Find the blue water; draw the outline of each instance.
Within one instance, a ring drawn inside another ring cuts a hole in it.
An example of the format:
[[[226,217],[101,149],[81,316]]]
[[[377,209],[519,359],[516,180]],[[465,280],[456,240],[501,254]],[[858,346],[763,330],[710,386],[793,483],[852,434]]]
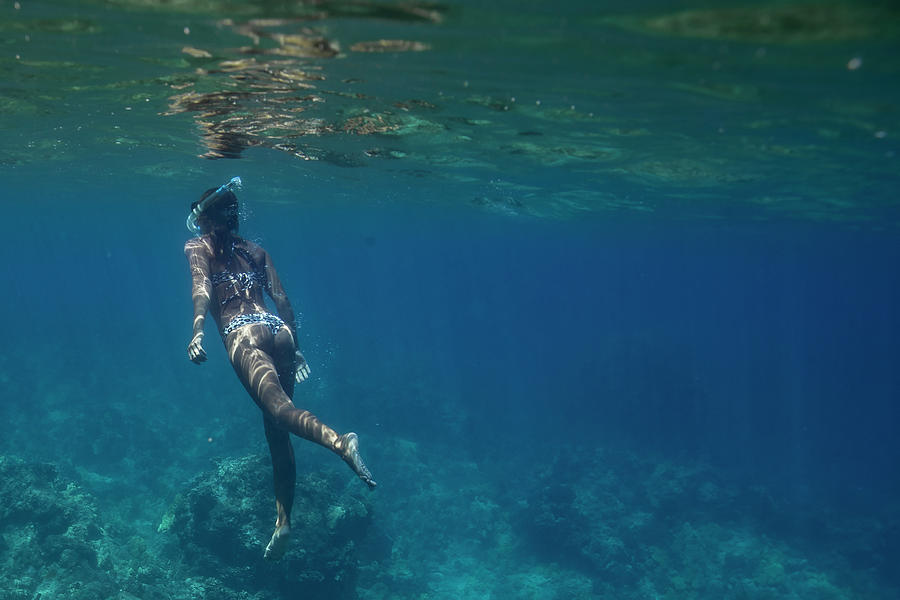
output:
[[[687,32],[637,27],[655,16],[703,7],[527,3],[486,8],[467,3],[426,7],[442,16],[436,21],[342,13],[344,3],[324,4],[325,19],[307,24],[341,42],[342,58],[304,58],[297,63],[325,74],[323,100],[296,113],[338,124],[377,114],[401,129],[372,135],[253,133],[237,159],[209,160],[198,112],[170,114],[174,83],[205,91],[229,80],[180,50],[185,43],[230,58],[246,40],[220,18],[283,17],[296,9],[256,2],[242,14],[233,6],[24,3],[5,4],[1,154],[4,177],[3,307],[6,351],[0,354],[0,455],[52,466],[88,497],[104,536],[90,539],[91,561],[25,553],[22,539],[49,549],[57,538],[41,536],[41,511],[1,511],[4,598],[71,597],[72,580],[135,597],[283,598],[299,574],[264,562],[245,564],[245,575],[209,575],[159,521],[217,463],[266,452],[258,410],[240,386],[214,333],[207,326],[208,363],[198,367],[186,359],[191,323],[190,278],[182,252],[188,206],[201,191],[237,174],[244,178],[242,234],[269,250],[301,321],[301,346],[313,378],[299,386],[294,400],[340,431],[356,431],[380,487],[371,495],[328,453],[295,439],[299,472],[328,472],[347,488],[318,492],[334,499],[358,494],[373,516],[342,560],[360,572],[342,595],[363,598],[896,598],[898,526],[900,290],[897,202],[897,12],[887,4],[838,5],[823,18],[803,25]],[[355,40],[421,39],[431,50],[380,54],[349,51]],[[237,112],[244,124],[276,110],[269,89]],[[23,494],[7,476],[4,502]],[[289,141],[312,161],[283,150]]]

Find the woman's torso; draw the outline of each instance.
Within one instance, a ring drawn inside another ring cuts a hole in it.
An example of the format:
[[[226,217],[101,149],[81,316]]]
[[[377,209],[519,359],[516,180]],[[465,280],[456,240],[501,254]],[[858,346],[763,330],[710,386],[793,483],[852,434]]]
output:
[[[226,242],[224,248],[217,248],[215,243],[211,244],[212,251],[209,261],[209,272],[212,285],[212,293],[210,309],[221,331],[237,315],[267,312],[264,295],[269,285],[265,252],[259,245],[235,236],[231,241]]]

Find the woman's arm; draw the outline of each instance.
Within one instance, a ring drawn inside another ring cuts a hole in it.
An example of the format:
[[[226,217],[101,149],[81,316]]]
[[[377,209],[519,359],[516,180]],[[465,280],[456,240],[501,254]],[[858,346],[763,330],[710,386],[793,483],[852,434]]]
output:
[[[295,380],[300,383],[309,377],[310,371],[308,364],[299,349],[297,326],[294,311],[280,280],[269,253],[265,252],[265,265],[268,281],[267,291],[275,304],[278,315],[290,330],[294,339],[296,357]]]
[[[290,329],[294,337],[296,343],[297,339],[297,335],[294,310],[281,283],[269,253],[265,252],[265,267],[268,280],[267,290],[275,305],[278,315]]]
[[[192,339],[188,347],[189,359],[198,364],[205,361],[207,357],[202,345],[204,325],[212,294],[212,286],[209,275],[209,265],[207,249],[204,243],[200,240],[195,238],[186,242],[184,250],[189,263],[192,280],[192,296],[194,311]]]

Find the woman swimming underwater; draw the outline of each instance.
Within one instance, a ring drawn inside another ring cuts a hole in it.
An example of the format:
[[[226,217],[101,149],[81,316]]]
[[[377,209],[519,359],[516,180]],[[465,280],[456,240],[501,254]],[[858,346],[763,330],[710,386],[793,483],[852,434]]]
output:
[[[290,434],[318,443],[339,455],[370,488],[377,486],[359,453],[357,435],[351,432],[340,435],[309,412],[295,407],[292,401],[294,383],[304,381],[309,375],[309,367],[297,347],[294,313],[268,253],[260,246],[238,236],[238,200],[233,190],[240,186],[240,178],[234,178],[223,186],[207,190],[198,202],[193,203],[187,221],[188,228],[198,236],[187,241],[184,250],[190,266],[194,314],[192,338],[188,346],[188,357],[197,365],[207,360],[203,345],[205,314],[211,313],[220,332],[231,363],[241,382],[263,413],[264,428],[272,460],[277,513],[275,530],[265,550],[265,558],[278,560],[286,550],[290,532],[290,519],[294,496],[296,469]],[[277,316],[267,312],[263,292],[270,296],[276,308]]]

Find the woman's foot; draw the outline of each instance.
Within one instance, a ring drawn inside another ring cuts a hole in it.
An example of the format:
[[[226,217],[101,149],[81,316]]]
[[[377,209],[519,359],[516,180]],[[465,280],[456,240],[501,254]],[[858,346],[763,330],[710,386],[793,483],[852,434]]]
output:
[[[371,474],[363,461],[359,451],[358,434],[351,432],[339,436],[334,445],[334,449],[342,458],[354,471],[362,481],[363,481],[371,488],[375,488],[377,484],[373,479]]]
[[[276,561],[281,559],[286,552],[290,536],[290,528],[287,524],[276,527],[276,528],[265,550],[264,559]]]

